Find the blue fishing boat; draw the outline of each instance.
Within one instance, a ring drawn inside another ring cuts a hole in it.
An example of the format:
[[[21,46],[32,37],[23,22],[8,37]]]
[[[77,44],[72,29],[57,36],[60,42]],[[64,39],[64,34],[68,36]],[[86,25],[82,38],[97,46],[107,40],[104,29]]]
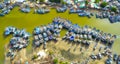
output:
[[[34,30],[34,34],[40,34],[41,30],[40,32],[40,27],[36,27]]]
[[[77,14],[81,17],[85,17],[86,15],[86,13],[79,13]]]

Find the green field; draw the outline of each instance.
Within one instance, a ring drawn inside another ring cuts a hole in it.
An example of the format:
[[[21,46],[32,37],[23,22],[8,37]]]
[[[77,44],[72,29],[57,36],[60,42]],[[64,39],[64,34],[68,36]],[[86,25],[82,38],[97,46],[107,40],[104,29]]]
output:
[[[87,25],[98,28],[99,29],[105,32],[114,34],[119,35],[120,35],[120,23],[113,23],[115,24],[108,23],[110,22],[106,19],[102,20],[98,19],[95,19],[95,17],[93,17],[90,19],[89,19],[85,17],[79,17],[78,15],[74,14],[68,14],[68,11],[64,13],[57,13],[56,10],[52,9],[50,13],[41,15],[37,14],[33,14],[33,9],[30,13],[26,14],[28,13],[22,13],[19,11],[18,10],[17,6],[16,8],[15,8],[10,12],[11,13],[3,17],[0,17],[0,46],[1,44],[0,48],[1,46],[0,51],[0,64],[3,64],[4,60],[4,45],[9,43],[9,39],[12,37],[10,36],[6,38],[4,38],[3,35],[4,29],[8,26],[14,26],[21,29],[24,28],[29,32],[32,33],[32,32],[34,28],[35,27],[37,26],[46,24],[46,25],[51,22],[53,18],[57,16],[57,17],[59,16],[63,18],[69,19],[70,20],[74,23],[76,23],[80,25],[81,26]],[[115,42],[114,47],[113,45],[113,50],[118,53],[120,54],[120,38],[118,38]],[[29,52],[31,48],[31,45],[29,45],[27,49],[28,49]],[[64,35],[65,31],[64,32],[63,30],[61,35]],[[30,43],[32,43],[31,41]]]

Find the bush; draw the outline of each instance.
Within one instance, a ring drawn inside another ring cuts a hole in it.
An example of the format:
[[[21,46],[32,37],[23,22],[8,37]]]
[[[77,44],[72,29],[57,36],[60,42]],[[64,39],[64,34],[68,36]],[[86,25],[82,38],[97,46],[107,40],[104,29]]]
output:
[[[63,0],[61,0],[61,3],[66,5],[67,3]]]
[[[111,7],[111,11],[116,12],[117,12],[117,8],[115,7]]]
[[[58,64],[70,64],[68,62],[64,62],[62,61]]]
[[[67,62],[63,63],[66,64],[70,64]]]
[[[99,5],[103,8],[105,7],[109,4],[107,2],[103,2]]]
[[[59,64],[64,64],[63,60],[62,62],[61,60]]]
[[[54,64],[58,64],[58,59],[56,57],[53,61]]]
[[[88,5],[88,1],[85,1],[85,4]]]
[[[32,59],[33,60],[38,58],[37,54],[36,56],[35,54]]]
[[[54,54],[54,52],[50,50],[49,52],[49,56],[50,55]]]
[[[101,1],[99,0],[95,0],[95,3],[99,3]]]
[[[60,0],[48,0],[51,2],[60,3],[62,1]]]
[[[45,2],[45,0],[40,0],[40,2]]]

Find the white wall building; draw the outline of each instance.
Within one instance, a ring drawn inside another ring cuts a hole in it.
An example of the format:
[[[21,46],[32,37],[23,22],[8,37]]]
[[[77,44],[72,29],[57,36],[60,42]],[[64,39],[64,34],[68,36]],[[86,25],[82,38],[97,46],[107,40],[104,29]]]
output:
[[[27,0],[4,0],[4,2],[9,2],[7,3],[13,2],[11,3],[19,2],[23,2]]]
[[[67,3],[70,4],[74,4],[73,0],[63,0]]]

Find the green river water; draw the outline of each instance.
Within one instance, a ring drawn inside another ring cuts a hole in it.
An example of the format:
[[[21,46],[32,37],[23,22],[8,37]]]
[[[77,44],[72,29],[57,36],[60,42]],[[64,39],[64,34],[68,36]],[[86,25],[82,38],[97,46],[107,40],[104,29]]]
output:
[[[21,29],[24,28],[27,30],[25,31],[32,33],[32,32],[34,28],[35,27],[37,26],[46,24],[46,25],[51,22],[53,18],[57,16],[57,17],[59,16],[63,18],[69,19],[70,20],[74,23],[76,23],[80,25],[81,26],[88,25],[93,27],[97,27],[96,28],[101,30],[107,33],[116,34],[116,35],[120,35],[120,23],[116,23],[112,24],[106,19],[97,19],[94,17],[93,17],[90,19],[89,19],[85,17],[80,17],[76,14],[68,14],[68,11],[64,13],[57,13],[56,10],[52,9],[50,13],[41,15],[37,14],[33,14],[33,10],[29,13],[21,13],[17,7],[15,8],[10,12],[11,13],[3,17],[0,17],[0,64],[4,64],[4,55],[5,57],[4,53],[5,51],[4,47],[6,43],[7,44],[9,43],[9,39],[12,37],[10,36],[6,38],[3,37],[3,33],[5,28],[8,26],[14,26]],[[120,54],[120,38],[116,39],[116,40],[114,44],[113,49],[116,53]],[[30,44],[27,48],[28,54],[31,49],[31,46]],[[61,33],[62,37],[65,34],[65,30],[64,29]],[[32,43],[31,41],[30,43]],[[32,38],[31,39],[32,41]]]

